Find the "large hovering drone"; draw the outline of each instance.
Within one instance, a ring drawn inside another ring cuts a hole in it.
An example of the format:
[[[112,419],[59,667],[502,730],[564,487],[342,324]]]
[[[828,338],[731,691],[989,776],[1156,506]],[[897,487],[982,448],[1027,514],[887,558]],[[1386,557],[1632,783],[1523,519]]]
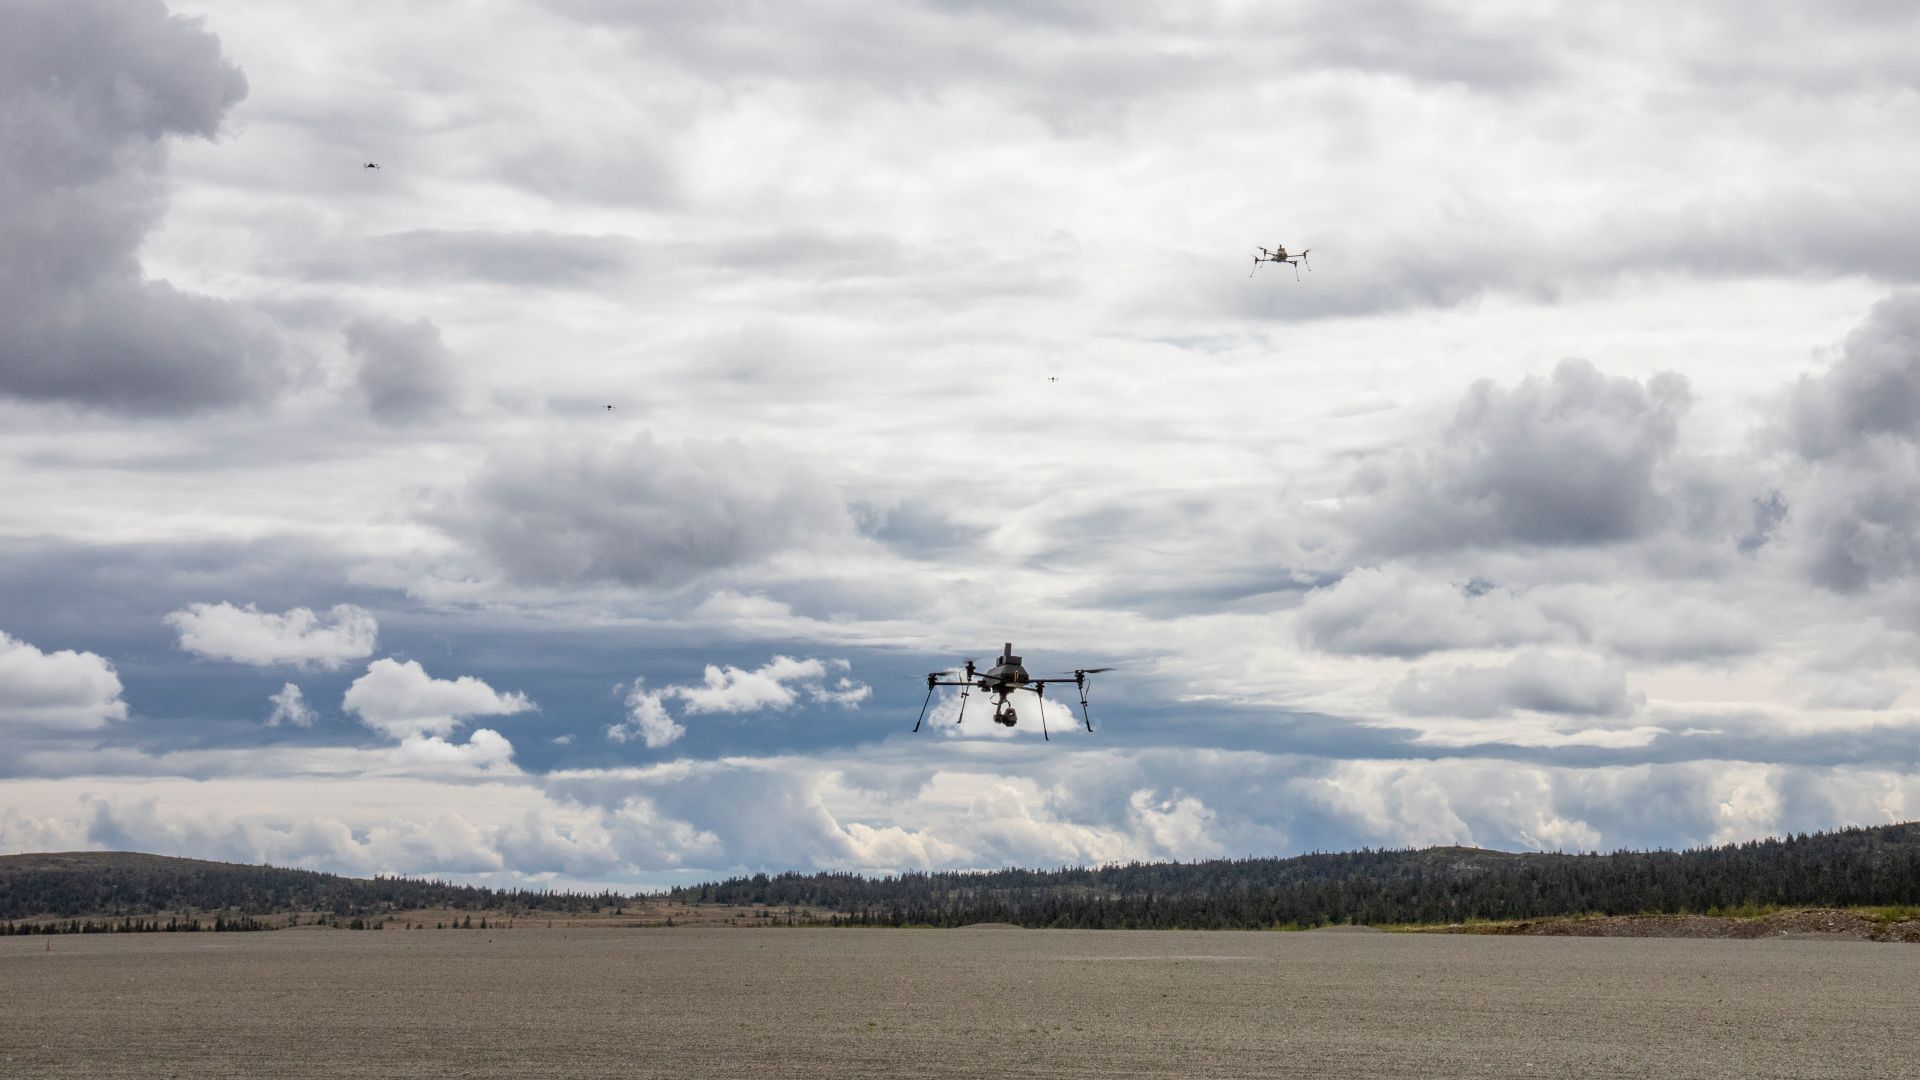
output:
[[[1261,263],[1266,262],[1292,265],[1296,271],[1296,279],[1299,280],[1299,268],[1304,265],[1310,272],[1311,268],[1306,259],[1311,249],[1305,249],[1297,254],[1290,254],[1284,245],[1277,245],[1273,250],[1262,246],[1256,246],[1256,254],[1252,255],[1253,265],[1249,275],[1251,277]]]
[[[1044,689],[1049,683],[1070,682],[1077,688],[1087,731],[1092,732],[1088,703],[1089,676],[1110,670],[1104,667],[1075,669],[1070,675],[1037,679],[1030,678],[1020,657],[1011,653],[1011,644],[1007,643],[994,666],[981,673],[972,659],[965,661],[963,668],[929,673],[926,677],[928,689],[927,697],[913,731],[917,733],[925,719],[934,689],[939,686],[961,686],[961,708],[956,723],[963,721],[967,699],[973,689],[979,689],[993,695],[995,703],[993,721],[1008,727],[1015,726],[1018,718],[1009,694],[1021,690],[1032,691],[1041,702],[1040,714],[1044,740],[1050,741],[1044,710]],[[965,673],[963,678],[948,678]]]

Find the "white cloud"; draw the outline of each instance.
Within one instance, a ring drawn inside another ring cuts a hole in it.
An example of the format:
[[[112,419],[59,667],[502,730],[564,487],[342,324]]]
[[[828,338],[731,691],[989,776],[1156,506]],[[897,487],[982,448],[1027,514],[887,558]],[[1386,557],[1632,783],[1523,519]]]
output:
[[[371,612],[352,604],[337,604],[322,616],[307,608],[299,606],[281,614],[260,611],[252,605],[238,606],[224,603],[194,603],[165,617],[178,633],[180,648],[204,657],[261,666],[288,664],[334,670],[373,653],[379,624]]]
[[[418,661],[397,662],[387,657],[369,664],[366,672],[351,684],[342,701],[343,710],[357,715],[369,727],[395,738],[449,735],[467,716],[506,715],[533,710],[535,705],[522,693],[499,693],[477,678],[467,675],[449,681],[430,677]]]
[[[70,650],[46,652],[0,631],[0,725],[75,731],[96,729],[127,717],[127,705],[121,698],[123,687],[111,662],[95,653]]]
[[[302,727],[311,727],[318,717],[306,702],[300,688],[295,683],[284,683],[282,690],[268,697],[274,707],[266,722],[270,726],[288,725]]]
[[[432,735],[408,735],[392,753],[393,760],[412,771],[437,774],[470,773],[481,775],[513,774],[519,771],[512,763],[513,750],[509,741],[495,730],[482,728],[472,732],[465,744],[455,744],[448,740]]]
[[[1306,640],[1329,652],[1410,658],[1441,650],[1545,642],[1560,636],[1564,630],[1510,591],[1477,581],[1457,583],[1428,579],[1400,566],[1365,567],[1352,570],[1333,585],[1310,592],[1297,615]]]
[[[1920,806],[1920,781],[1894,767],[1778,767],[1714,761],[1577,769],[1492,760],[1320,760],[1247,751],[1094,748],[1036,756],[1031,745],[939,742],[838,754],[675,762],[649,768],[587,769],[534,778],[514,771],[504,739],[477,733],[465,747],[426,737],[358,756],[417,756],[410,768],[369,780],[360,769],[333,775],[263,773],[255,751],[223,751],[207,776],[90,777],[84,789],[66,780],[0,779],[0,844],[20,847],[60,838],[69,847],[108,847],[367,872],[441,873],[505,882],[555,875],[576,882],[660,882],[666,874],[716,875],[763,868],[891,870],[1077,864],[1409,843],[1581,849],[1727,841],[1832,823],[1874,824],[1910,818]]]
[[[637,677],[626,696],[628,719],[607,729],[608,736],[621,743],[637,738],[653,749],[676,742],[687,730],[672,717],[666,704],[670,699],[684,702],[684,714],[743,713],[791,709],[803,696],[818,703],[855,708],[873,692],[844,673],[829,679],[829,669],[848,673],[851,664],[844,660],[799,659],[777,655],[758,669],[748,670],[731,665],[707,665],[701,684],[679,684],[648,690]]]
[[[1565,715],[1617,717],[1627,715],[1644,699],[1629,693],[1623,671],[1578,658],[1539,652],[1524,652],[1498,667],[1458,666],[1444,672],[1411,671],[1392,693],[1393,704],[1414,715],[1481,718],[1501,715],[1516,709]]]
[[[670,689],[652,691],[644,689],[643,680],[636,678],[625,699],[628,715],[627,720],[607,727],[607,736],[617,742],[627,742],[637,738],[649,748],[659,748],[670,744],[684,735],[686,729],[672,718],[662,699]]]
[[[669,688],[672,694],[682,700],[688,713],[736,713],[788,709],[803,694],[817,701],[853,706],[871,695],[871,688],[840,676],[830,688],[826,683],[828,663],[815,658],[799,659],[777,655],[762,667],[749,671],[730,665],[705,667],[703,684]],[[845,660],[831,662],[842,671],[849,669]]]

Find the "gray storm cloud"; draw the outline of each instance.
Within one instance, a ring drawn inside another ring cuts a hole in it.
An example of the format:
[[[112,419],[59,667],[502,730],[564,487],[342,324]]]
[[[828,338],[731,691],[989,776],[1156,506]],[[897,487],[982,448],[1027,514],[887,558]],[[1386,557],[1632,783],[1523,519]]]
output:
[[[853,539],[853,520],[836,488],[802,464],[768,448],[731,440],[664,442],[643,434],[626,439],[548,441],[493,455],[451,503],[434,511],[434,520],[458,538],[469,541],[516,580],[536,584],[626,583],[634,585],[677,584],[712,570],[751,562],[788,550]]]
[[[197,21],[174,16],[157,0],[21,0],[0,6],[0,141],[8,147],[0,165],[0,290],[0,394],[146,414],[170,414],[261,399],[275,391],[285,379],[277,336],[265,320],[235,305],[146,278],[138,258],[141,243],[164,209],[168,139],[214,138],[227,111],[247,94],[247,81]]]
[[[1507,664],[1489,667],[1466,665],[1444,671],[1411,673],[1393,690],[1392,703],[1409,714],[1482,718],[1503,715],[1516,709],[1577,716],[1624,716],[1638,704],[1639,696],[1629,693],[1623,671],[1580,659],[1539,652],[1523,652]]]
[[[1485,380],[1473,386],[1437,445],[1362,469],[1345,515],[1364,548],[1392,553],[1517,544],[1552,546],[1604,544],[1636,538],[1666,520],[1671,510],[1659,469],[1675,447],[1679,421],[1692,400],[1685,379],[1669,372],[1644,382],[1604,374],[1586,360],[1563,360],[1547,378],[1527,377],[1510,391]]]
[[[1910,443],[1920,438],[1920,292],[1902,292],[1878,302],[1863,323],[1848,335],[1840,357],[1825,373],[1803,376],[1788,394],[1787,430],[1795,450],[1810,460],[1826,459],[1882,437]]]
[[[351,322],[344,333],[349,349],[357,361],[356,382],[376,420],[389,424],[425,419],[450,411],[460,397],[459,374],[451,351],[445,346],[438,327],[425,318],[408,322],[386,317],[365,317]]]
[[[1803,564],[1812,581],[1834,591],[1853,592],[1920,571],[1920,293],[1903,292],[1882,300],[1847,338],[1838,357],[1824,372],[1803,377],[1787,392],[1780,430],[1792,451],[1805,461],[1809,476],[1795,504],[1803,548]]]

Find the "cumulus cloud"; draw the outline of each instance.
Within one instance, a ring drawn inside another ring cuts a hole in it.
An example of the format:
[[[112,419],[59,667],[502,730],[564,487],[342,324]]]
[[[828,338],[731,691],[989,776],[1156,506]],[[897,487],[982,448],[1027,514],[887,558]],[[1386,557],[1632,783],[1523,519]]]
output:
[[[306,702],[300,688],[295,683],[286,683],[279,692],[268,696],[274,707],[266,722],[270,726],[288,725],[302,727],[311,727],[317,719],[317,715]]]
[[[1844,459],[1823,463],[1813,471],[1815,479],[1799,499],[1799,553],[1810,581],[1836,592],[1854,593],[1888,580],[1911,576],[1920,566],[1920,444],[1884,440],[1861,446]]]
[[[1643,698],[1628,691],[1624,673],[1616,668],[1551,653],[1532,651],[1519,654],[1506,664],[1491,667],[1466,665],[1431,674],[1410,672],[1394,690],[1391,699],[1396,707],[1412,715],[1481,718],[1503,715],[1517,709],[1565,715],[1615,717],[1630,714]]]
[[[1763,644],[1762,628],[1755,626],[1751,614],[1735,606],[1670,595],[1673,590],[1642,587],[1655,596],[1614,590],[1606,598],[1591,602],[1580,615],[1570,615],[1594,641],[1617,655],[1639,662],[1656,663],[1712,662],[1747,656],[1759,651]],[[1605,590],[1593,588],[1578,591],[1588,595]]]
[[[776,656],[760,668],[748,670],[731,665],[707,665],[701,684],[678,684],[648,690],[637,677],[626,695],[627,719],[606,729],[609,737],[620,742],[638,739],[651,749],[667,745],[682,737],[686,729],[671,716],[666,703],[670,700],[682,701],[684,714],[778,711],[791,708],[803,697],[817,703],[855,708],[872,693],[871,687],[851,679],[849,661]]]
[[[346,342],[357,362],[356,383],[373,416],[382,423],[395,424],[433,417],[451,409],[458,398],[457,372],[452,354],[442,341],[439,328],[426,318],[407,322],[382,316],[357,319],[346,328]]]
[[[612,442],[544,441],[494,455],[457,498],[434,515],[456,537],[471,542],[517,581],[545,584],[616,582],[630,584],[679,583],[714,569],[752,562],[788,549],[854,539],[852,520],[839,493],[823,478],[775,449],[731,441],[658,442],[645,434]]]
[[[1787,395],[1786,431],[1798,453],[1809,459],[1827,458],[1881,437],[1910,442],[1920,439],[1920,292],[1903,292],[1881,300],[1846,340],[1841,357],[1822,374],[1803,376]]]
[[[365,673],[351,684],[342,701],[343,710],[355,714],[369,727],[395,738],[448,735],[468,716],[506,715],[529,711],[536,707],[523,693],[498,693],[482,681],[469,675],[450,680],[432,678],[417,661],[398,662],[388,657],[370,663]]]
[[[1470,546],[1602,544],[1636,538],[1667,519],[1671,511],[1659,468],[1675,448],[1679,420],[1691,402],[1686,380],[1675,374],[1660,374],[1645,382],[1603,374],[1586,360],[1563,360],[1547,378],[1527,377],[1510,391],[1484,380],[1473,385],[1438,445],[1363,467],[1343,515],[1366,549],[1389,552],[1420,552]]]
[[[1840,355],[1826,371],[1801,378],[1786,395],[1781,428],[1786,442],[1809,470],[1795,505],[1800,558],[1810,581],[1837,592],[1858,592],[1874,584],[1913,575],[1920,567],[1920,442],[1920,293],[1904,292],[1882,300],[1847,338]]]
[[[392,755],[395,762],[411,770],[441,775],[464,772],[482,775],[499,775],[519,772],[512,762],[513,750],[510,741],[496,731],[483,728],[472,732],[465,744],[456,744],[439,736],[417,734],[405,737]]]
[[[671,744],[685,734],[686,728],[674,720],[665,705],[665,697],[671,687],[661,690],[646,690],[641,679],[636,678],[625,699],[628,715],[626,721],[607,727],[607,736],[617,742],[626,742],[638,739],[650,748],[658,748]]]
[[[707,665],[702,685],[672,688],[689,713],[735,713],[790,708],[802,694],[820,703],[854,706],[871,695],[871,687],[854,682],[845,673],[836,677],[831,686],[827,683],[829,667],[844,673],[851,670],[846,660],[797,659],[777,655],[760,668],[749,671],[730,665]]]
[[[170,15],[160,0],[23,0],[0,6],[0,122],[9,149],[0,166],[0,317],[0,395],[70,402],[136,413],[167,414],[261,399],[285,382],[277,336],[262,319],[233,305],[145,278],[138,251],[165,204],[167,139],[215,136],[227,111],[247,94],[246,80],[197,21]]]
[[[179,648],[203,657],[261,666],[289,664],[335,670],[374,651],[378,625],[372,613],[353,604],[337,604],[323,616],[305,607],[296,607],[284,613],[261,612],[253,605],[238,606],[224,603],[194,603],[165,617],[179,634]]]
[[[46,652],[0,631],[0,726],[76,731],[93,730],[127,717],[127,705],[121,698],[123,687],[111,662],[95,653],[70,650]]]
[[[1535,607],[1508,591],[1474,579],[1460,584],[1429,579],[1400,566],[1356,568],[1331,585],[1309,593],[1297,616],[1304,639],[1319,648],[1333,653],[1412,658],[1440,650],[1511,645],[1552,641],[1561,631]]]

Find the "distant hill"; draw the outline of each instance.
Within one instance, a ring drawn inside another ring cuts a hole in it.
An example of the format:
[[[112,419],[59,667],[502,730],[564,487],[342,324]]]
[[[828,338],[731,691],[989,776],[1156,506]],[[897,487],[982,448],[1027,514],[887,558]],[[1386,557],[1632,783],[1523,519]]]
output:
[[[920,873],[875,877],[846,873],[756,875],[670,891],[673,902],[806,908],[824,912],[837,924],[958,926],[999,922],[1031,927],[1136,928],[1260,928],[1288,925],[1427,923],[1527,919],[1576,914],[1676,913],[1775,907],[1920,905],[1920,822],[1796,836],[1680,852],[1621,852],[1587,855],[1514,853],[1455,847],[1045,870]],[[353,878],[310,871],[125,853],[0,855],[0,919],[139,916],[172,911],[228,911],[251,915],[314,910],[352,917],[423,908],[575,912],[636,902],[625,895],[498,890],[405,878]]]
[[[254,916],[293,911],[322,911],[342,915],[363,915],[422,908],[582,911],[619,900],[615,895],[489,889],[398,877],[355,878],[306,870],[227,863],[129,852],[69,852],[0,856],[0,920],[47,917],[144,915],[176,911],[233,911]]]

